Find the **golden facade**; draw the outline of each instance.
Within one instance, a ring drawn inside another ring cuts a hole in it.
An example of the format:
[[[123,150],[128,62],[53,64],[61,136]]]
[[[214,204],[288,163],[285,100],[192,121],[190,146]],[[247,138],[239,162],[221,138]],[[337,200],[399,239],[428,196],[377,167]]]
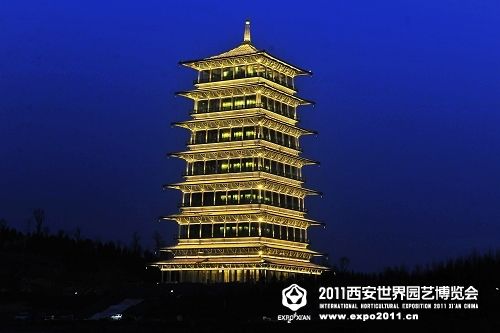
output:
[[[317,192],[303,187],[302,167],[317,163],[300,156],[299,137],[314,133],[298,126],[297,107],[312,103],[297,96],[294,81],[295,77],[312,74],[252,46],[250,32],[250,22],[246,21],[243,43],[227,52],[204,59],[180,62],[198,72],[194,90],[177,93],[195,102],[190,120],[175,124],[191,132],[187,151],[170,154],[186,161],[184,181],[166,186],[182,191],[182,202],[179,214],[163,217],[179,224],[178,244],[164,249],[173,255],[172,259],[154,263],[162,271],[162,280],[166,282],[239,282],[294,278],[306,275],[320,275],[326,268],[310,261],[320,253],[309,249],[308,228],[321,224],[306,217],[304,198]]]

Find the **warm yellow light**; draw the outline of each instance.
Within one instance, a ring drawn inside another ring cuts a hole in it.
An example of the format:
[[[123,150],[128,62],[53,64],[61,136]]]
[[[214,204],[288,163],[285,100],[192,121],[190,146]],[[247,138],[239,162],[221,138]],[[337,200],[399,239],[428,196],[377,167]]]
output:
[[[217,278],[229,283],[234,278],[231,273],[237,270],[251,270],[257,272],[282,272],[319,275],[327,269],[311,262],[312,256],[319,255],[304,241],[271,238],[270,229],[282,231],[282,227],[298,227],[304,230],[317,222],[305,218],[305,212],[271,205],[271,198],[264,191],[272,191],[302,199],[313,192],[303,187],[302,181],[271,173],[271,166],[263,159],[285,164],[298,168],[315,163],[300,156],[300,151],[291,147],[290,140],[283,135],[283,144],[268,140],[259,140],[260,126],[297,138],[310,132],[297,126],[298,120],[292,117],[289,109],[280,107],[280,103],[293,108],[310,103],[297,96],[293,84],[293,78],[306,72],[259,50],[251,44],[249,21],[245,21],[245,30],[243,43],[231,50],[217,56],[184,63],[199,71],[212,71],[200,73],[195,88],[178,94],[195,101],[192,119],[176,125],[189,130],[196,140],[192,140],[187,151],[171,154],[190,163],[186,170],[188,174],[182,182],[167,186],[179,190],[190,197],[188,203],[195,202],[194,206],[181,207],[180,212],[167,218],[180,224],[179,236],[191,223],[199,225],[198,229],[190,229],[190,233],[201,238],[180,238],[176,245],[160,250],[173,254],[174,258],[154,264],[163,271],[203,272],[205,277],[218,272]],[[178,282],[206,279],[180,274]],[[214,192],[214,195],[204,195],[199,207],[200,193]],[[262,164],[265,168],[253,169]],[[222,204],[214,199],[221,199]]]

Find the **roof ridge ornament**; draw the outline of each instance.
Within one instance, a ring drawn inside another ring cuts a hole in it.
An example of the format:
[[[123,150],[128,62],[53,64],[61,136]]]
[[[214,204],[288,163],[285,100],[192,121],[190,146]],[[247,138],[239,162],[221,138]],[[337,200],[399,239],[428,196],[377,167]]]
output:
[[[250,20],[247,19],[245,22],[244,37],[243,43],[247,43],[250,44],[251,42],[250,24]]]

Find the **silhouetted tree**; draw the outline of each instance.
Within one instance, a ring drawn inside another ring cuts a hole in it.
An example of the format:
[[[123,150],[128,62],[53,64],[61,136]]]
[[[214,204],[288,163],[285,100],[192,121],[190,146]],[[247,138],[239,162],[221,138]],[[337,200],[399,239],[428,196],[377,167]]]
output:
[[[340,272],[344,273],[347,272],[350,263],[350,259],[348,257],[344,256],[339,259],[339,268]]]
[[[80,227],[77,227],[74,233],[74,238],[77,242],[81,240],[81,231]]]
[[[38,208],[33,211],[33,216],[35,220],[36,226],[36,232],[37,234],[41,234],[42,230],[42,227],[45,220],[45,213],[43,209],[39,208]]]
[[[140,236],[138,232],[136,230],[132,235],[131,249],[134,254],[139,254],[141,251],[140,240]]]
[[[153,233],[154,249],[156,255],[159,255],[160,250],[164,245],[164,241],[159,231],[155,230]]]

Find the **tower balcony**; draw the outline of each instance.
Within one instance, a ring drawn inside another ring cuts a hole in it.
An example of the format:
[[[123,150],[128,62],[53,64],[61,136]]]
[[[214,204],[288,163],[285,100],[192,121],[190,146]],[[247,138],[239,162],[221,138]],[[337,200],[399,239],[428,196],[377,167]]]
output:
[[[187,142],[188,149],[193,152],[198,151],[204,151],[208,150],[212,151],[221,150],[225,150],[228,148],[267,147],[276,151],[281,152],[292,155],[297,156],[302,152],[302,148],[292,148],[288,147],[263,139],[255,139],[253,140],[229,141],[223,141],[215,143],[193,143]]]
[[[237,181],[251,179],[267,179],[274,180],[280,182],[287,182],[294,186],[299,186],[305,181],[305,177],[301,175],[295,175],[293,179],[291,175],[280,175],[271,173],[270,170],[265,170],[262,168],[251,171],[245,171],[233,172],[217,173],[195,174],[182,173],[187,182],[203,182],[218,181],[223,179],[226,181]]]
[[[206,107],[200,107],[196,110],[190,110],[189,113],[191,116],[203,114],[213,114],[214,117],[224,112],[223,115],[229,115],[228,111],[246,110],[259,109],[263,109],[268,111],[274,115],[279,115],[284,117],[288,120],[291,119],[295,120],[299,120],[295,110],[292,108],[284,108],[278,109],[270,106],[263,103],[257,103],[253,104],[246,104],[238,106],[220,107],[213,109]],[[237,112],[234,113],[237,114]]]
[[[198,206],[194,207],[186,204],[179,203],[179,208],[181,208],[181,213],[187,213],[191,214],[195,213],[200,214],[225,214],[233,212],[240,214],[244,213],[249,214],[257,212],[266,211],[281,214],[284,216],[304,218],[308,210],[304,208],[298,209],[285,208],[266,204],[262,202],[264,200],[257,200],[260,202],[254,202],[247,204],[226,204],[210,206]]]
[[[266,221],[277,224],[305,229],[310,227],[325,226],[325,224],[314,220],[298,216],[286,216],[269,211],[256,210],[252,212],[245,211],[245,213],[233,212],[222,212],[206,214],[200,214],[196,212],[191,214],[185,212],[181,214],[176,214],[160,217],[160,220],[165,220],[174,221],[179,224],[213,223],[225,223],[228,221],[240,221],[261,222]]]
[[[313,256],[321,255],[319,253],[309,249],[310,241],[292,241],[273,238],[262,236],[256,237],[215,238],[177,238],[178,245],[161,249],[161,251],[169,252],[173,252],[176,257],[209,257],[207,256],[219,257],[223,255],[250,256],[278,256],[282,257],[308,261]]]
[[[250,146],[246,145],[241,147],[232,147],[224,149],[203,149],[169,153],[168,155],[183,159],[189,163],[198,161],[215,160],[240,159],[243,158],[260,158],[288,164],[300,168],[306,165],[315,165],[320,163],[297,155],[299,153],[291,154],[287,153],[283,150],[276,150],[263,145],[258,145]]]
[[[206,77],[201,77],[198,79],[193,80],[193,85],[201,87],[219,87],[231,85],[236,85],[265,83],[273,87],[284,91],[291,94],[295,94],[299,91],[295,87],[292,78],[284,80],[280,80],[279,76],[266,75],[266,73],[254,73],[252,74],[248,73],[245,75],[238,75],[223,77],[212,77],[214,78]]]
[[[260,83],[251,85],[237,85],[214,87],[197,87],[193,90],[175,92],[178,95],[191,99],[196,102],[195,109],[200,112],[213,111],[226,111],[254,106],[258,103],[262,103],[262,107],[278,113],[286,114],[290,117],[294,114],[298,106],[315,104],[314,102],[304,99],[296,95],[275,88],[266,83]]]
[[[195,110],[190,110],[189,113],[195,120],[210,120],[236,117],[244,115],[245,116],[251,116],[266,115],[272,118],[294,126],[297,124],[300,119],[301,118],[297,115],[279,113],[275,111],[264,107],[260,102],[256,104],[243,107],[239,108],[223,109],[211,110],[207,109],[202,111],[201,109]]]
[[[172,247],[170,248],[177,248],[180,246],[185,249],[194,248],[221,248],[244,247],[271,247],[283,249],[290,249],[304,251],[315,255],[318,252],[308,249],[310,243],[309,240],[300,242],[281,239],[263,236],[256,236],[254,237],[231,237],[223,238],[225,237],[215,238],[179,238],[178,246]]]

